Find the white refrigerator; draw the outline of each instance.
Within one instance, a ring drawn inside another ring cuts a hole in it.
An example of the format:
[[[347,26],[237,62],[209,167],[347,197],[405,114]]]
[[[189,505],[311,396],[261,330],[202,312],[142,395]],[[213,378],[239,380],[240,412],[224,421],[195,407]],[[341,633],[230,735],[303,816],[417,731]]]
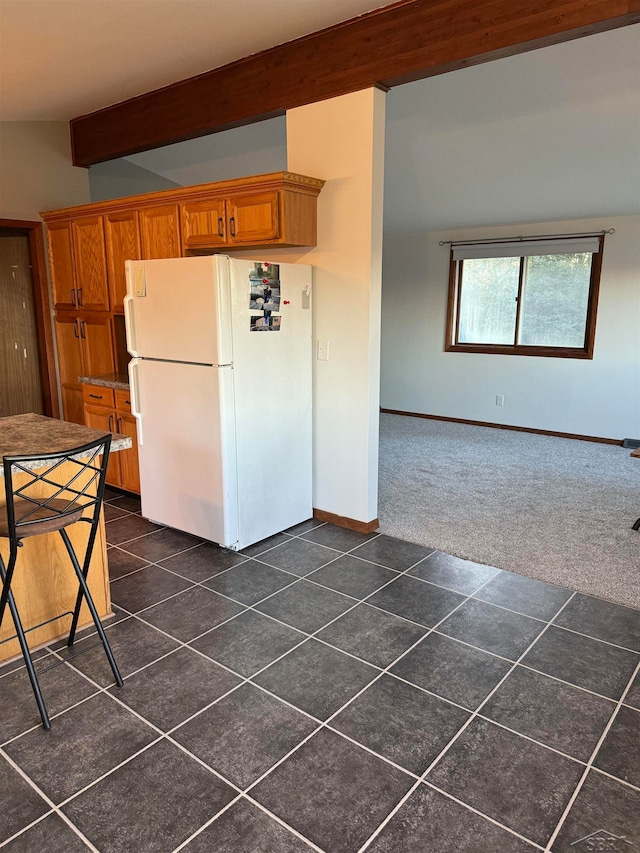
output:
[[[184,258],[126,262],[125,316],[132,406],[138,433],[142,510],[145,517],[237,551],[312,516],[312,385],[311,266],[232,259],[222,254]]]

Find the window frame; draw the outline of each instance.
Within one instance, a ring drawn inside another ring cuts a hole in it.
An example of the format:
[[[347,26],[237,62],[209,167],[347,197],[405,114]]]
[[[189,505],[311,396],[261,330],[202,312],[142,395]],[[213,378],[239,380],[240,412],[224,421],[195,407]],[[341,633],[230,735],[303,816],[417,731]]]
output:
[[[599,248],[597,252],[592,253],[592,259],[585,329],[584,347],[561,347],[525,345],[515,343],[519,332],[522,301],[523,279],[525,256],[513,255],[520,258],[517,305],[513,344],[462,343],[458,341],[462,277],[464,260],[455,261],[452,246],[450,252],[449,282],[446,327],[445,352],[458,352],[585,359],[593,359],[595,344],[596,323],[604,245],[604,234],[598,234]],[[496,245],[505,245],[503,240]],[[514,249],[518,248],[515,241]]]

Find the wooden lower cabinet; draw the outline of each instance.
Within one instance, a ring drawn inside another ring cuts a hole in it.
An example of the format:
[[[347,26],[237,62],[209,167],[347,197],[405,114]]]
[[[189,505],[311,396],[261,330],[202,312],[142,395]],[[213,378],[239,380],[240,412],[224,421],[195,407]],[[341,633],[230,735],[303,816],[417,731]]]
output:
[[[82,387],[78,381],[81,375],[97,375],[113,373],[115,369],[115,364],[112,340],[112,319],[106,314],[79,314],[60,312],[55,316],[55,326],[64,420],[84,424]]]
[[[114,389],[85,384],[83,388],[84,406],[84,422],[87,426],[130,437],[132,441],[132,447],[112,455],[108,464],[106,482],[110,485],[140,494],[140,486],[136,420],[131,414],[129,392],[121,389]]]
[[[136,421],[134,416],[117,413],[117,433],[128,436],[132,439],[132,448],[121,451],[117,454],[120,462],[121,476],[121,487],[131,492],[140,493],[140,481],[137,438],[137,430]]]

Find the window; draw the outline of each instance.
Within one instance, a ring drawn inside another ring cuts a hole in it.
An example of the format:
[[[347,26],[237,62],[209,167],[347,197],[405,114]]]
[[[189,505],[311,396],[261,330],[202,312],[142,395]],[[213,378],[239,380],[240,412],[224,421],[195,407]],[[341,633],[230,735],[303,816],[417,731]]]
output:
[[[537,238],[488,242],[457,243],[452,245],[446,351],[457,351],[584,358],[593,358],[596,312],[604,236],[567,238]]]

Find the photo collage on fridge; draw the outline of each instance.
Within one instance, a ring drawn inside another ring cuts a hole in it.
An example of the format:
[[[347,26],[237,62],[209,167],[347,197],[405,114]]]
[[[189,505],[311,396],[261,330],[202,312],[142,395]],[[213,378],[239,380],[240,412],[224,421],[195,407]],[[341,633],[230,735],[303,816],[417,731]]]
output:
[[[266,262],[255,262],[249,275],[250,291],[249,309],[260,313],[252,314],[250,318],[250,331],[279,331],[281,327],[280,305],[281,295],[279,265]]]

